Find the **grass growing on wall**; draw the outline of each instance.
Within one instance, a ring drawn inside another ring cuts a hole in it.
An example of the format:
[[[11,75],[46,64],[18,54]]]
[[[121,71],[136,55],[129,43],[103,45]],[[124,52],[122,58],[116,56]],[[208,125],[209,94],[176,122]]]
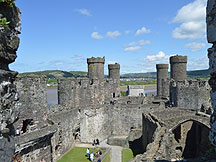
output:
[[[59,160],[56,162],[89,162],[89,160],[86,156],[86,150],[87,148],[80,147],[76,147],[72,149]],[[90,154],[93,151],[95,153],[99,151],[103,152],[102,153],[106,151],[102,149],[97,149],[89,148],[90,150]],[[108,160],[107,162],[109,162]]]
[[[131,160],[134,156],[133,157],[133,153],[131,149],[124,148],[122,151],[122,162],[127,162]]]

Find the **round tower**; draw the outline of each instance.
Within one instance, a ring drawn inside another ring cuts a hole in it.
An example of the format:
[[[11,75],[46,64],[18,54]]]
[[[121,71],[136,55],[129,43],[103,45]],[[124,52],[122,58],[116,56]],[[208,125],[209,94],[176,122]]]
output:
[[[113,98],[121,96],[120,95],[120,64],[114,63],[116,64],[109,64],[108,66],[109,74],[109,78],[113,80],[111,88],[111,93]]]
[[[92,80],[93,79],[99,79],[99,81],[103,81],[104,79],[104,69],[105,57],[101,58],[101,57],[94,58],[96,57],[90,57],[92,58],[87,58],[88,68],[88,78]]]
[[[163,82],[167,80],[168,78],[168,64],[158,64],[156,65],[157,73],[157,96],[163,97],[161,96],[167,97],[168,95],[168,93],[166,94],[163,93],[165,92],[167,92],[169,91],[165,88],[168,88],[168,86],[164,86]]]
[[[183,56],[178,55],[170,57],[171,71],[171,79],[174,79],[176,81],[183,80],[187,79],[187,73],[186,75],[187,69],[187,56]]]
[[[108,66],[109,74],[109,78],[114,79],[118,79],[119,81],[120,77],[120,64],[116,63],[114,64],[109,64]]]

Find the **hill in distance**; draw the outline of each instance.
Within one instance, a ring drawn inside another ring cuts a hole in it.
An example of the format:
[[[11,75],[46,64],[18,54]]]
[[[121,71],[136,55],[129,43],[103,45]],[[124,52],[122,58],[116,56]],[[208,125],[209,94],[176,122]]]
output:
[[[49,79],[69,78],[72,77],[87,77],[87,72],[79,71],[72,71],[66,72],[68,71],[54,70],[45,70],[47,71],[30,72],[18,74],[21,76],[29,74],[37,75],[39,76],[44,75]],[[188,78],[195,79],[208,79],[210,76],[208,68],[203,70],[187,71],[187,74]],[[145,73],[133,73],[123,74],[122,73],[121,78],[147,78],[156,79],[157,75],[157,73],[155,72],[149,72]],[[104,76],[107,77],[107,75]]]

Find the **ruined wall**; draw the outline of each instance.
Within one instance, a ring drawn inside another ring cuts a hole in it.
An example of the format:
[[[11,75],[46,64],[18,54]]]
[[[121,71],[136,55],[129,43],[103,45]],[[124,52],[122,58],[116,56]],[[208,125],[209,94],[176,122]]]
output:
[[[0,2],[0,12],[1,10],[0,18],[5,18],[11,23],[6,27],[0,24],[0,122],[0,161],[5,161],[9,162],[12,161],[12,156],[15,150],[14,145],[15,147],[14,134],[15,134],[14,125],[13,125],[18,117],[18,111],[17,104],[18,96],[16,88],[13,83],[17,74],[17,72],[10,71],[8,65],[13,62],[14,62],[17,56],[16,54],[19,44],[19,39],[18,35],[21,31],[20,10],[14,5],[11,7],[8,6],[7,3]]]
[[[156,122],[150,119],[152,118],[150,117],[146,114],[143,114],[142,119],[142,138],[143,150],[146,151],[146,148],[149,143],[153,142],[153,136],[158,126],[157,122]]]
[[[105,105],[101,107],[95,108],[93,107],[89,109],[81,110],[81,114],[82,114],[80,126],[81,130],[81,141],[84,142],[91,142],[96,138],[100,138],[98,139],[103,140],[111,136],[128,136],[131,130],[136,128],[141,129],[142,125],[142,113],[145,112],[151,111],[151,109],[155,109],[159,107],[159,104],[134,104],[128,103],[130,104],[123,104]]]
[[[53,126],[49,126],[45,128],[43,128],[38,131],[36,131],[19,136],[16,137],[16,152],[19,152],[20,156],[21,154],[21,158],[20,160],[24,162],[30,162],[34,161],[37,162],[41,161],[46,162],[55,162],[52,155],[53,151],[53,147],[52,140],[54,134],[57,130],[56,126],[54,124]]]
[[[213,114],[212,114],[210,123],[211,125],[211,131],[209,137],[210,140],[216,151],[216,148],[216,107],[216,66],[216,25],[216,20],[215,22],[216,16],[216,12],[215,14],[216,6],[216,1],[214,0],[208,0],[206,12],[207,18],[206,16],[207,28],[207,39],[209,43],[213,44],[211,48],[208,49],[209,67],[211,77],[209,81],[209,83],[212,89],[210,93],[211,99],[211,103],[214,110]]]
[[[86,79],[73,78],[75,79],[59,79],[58,82],[58,101],[60,105],[68,107],[70,109],[80,107],[78,108],[85,107],[86,107],[90,105],[100,105],[104,104],[104,82],[98,82],[100,81],[96,79],[90,80],[86,78]]]
[[[210,87],[207,81],[193,80],[176,81],[172,80],[170,86],[170,100],[174,107],[181,107],[186,108],[200,110],[203,105],[207,105],[210,106],[209,100],[210,98],[209,94],[210,90]]]
[[[76,140],[80,141],[80,115],[78,109],[73,109],[67,111],[51,113],[48,116],[48,118],[49,122],[57,126],[57,131],[54,135],[52,139],[52,146],[53,150],[52,154],[54,161],[59,158],[73,147],[74,147],[75,141]]]
[[[19,119],[17,123],[16,128],[21,129],[19,130],[24,132],[22,133],[30,133],[30,132],[38,130],[43,127],[47,126],[47,121],[46,123],[48,109],[47,96],[46,90],[47,92],[46,78],[32,75],[27,75],[22,77],[18,77],[15,82],[17,89],[18,90],[20,99],[19,100],[19,106],[20,112]]]
[[[201,116],[192,110],[184,110],[177,108],[167,108],[165,109],[161,109],[155,110],[151,112],[143,114],[143,146],[146,151],[142,156],[136,157],[134,161],[138,162],[147,160],[148,159],[163,160],[176,161],[181,160],[185,158],[195,158],[203,156],[207,153],[210,147],[209,146],[208,136],[209,130],[209,116]]]

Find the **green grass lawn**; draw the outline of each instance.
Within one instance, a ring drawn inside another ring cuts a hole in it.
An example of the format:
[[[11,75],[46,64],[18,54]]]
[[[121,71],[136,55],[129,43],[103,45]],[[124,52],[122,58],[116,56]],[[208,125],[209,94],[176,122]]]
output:
[[[131,160],[134,156],[133,157],[133,153],[131,149],[126,149],[125,147],[122,151],[122,162],[127,162]]]
[[[74,148],[72,149],[59,160],[57,161],[60,162],[87,162],[91,161],[86,157],[86,150],[87,148],[75,147],[77,148]],[[97,149],[89,148],[90,150],[90,154],[93,151],[95,153],[99,151],[103,152],[101,153],[105,152],[105,150],[99,149]],[[109,162],[108,160],[107,162]]]
[[[102,162],[110,162],[111,157],[110,156],[110,151],[106,156]]]

